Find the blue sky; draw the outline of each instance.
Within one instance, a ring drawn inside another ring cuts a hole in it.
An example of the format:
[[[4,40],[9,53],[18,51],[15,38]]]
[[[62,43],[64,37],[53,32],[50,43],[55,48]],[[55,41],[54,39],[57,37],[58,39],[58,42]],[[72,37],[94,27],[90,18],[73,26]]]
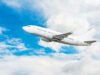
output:
[[[6,29],[7,30],[2,33],[4,34],[0,36],[0,41],[3,42],[1,41],[6,41],[8,39],[16,38],[21,39],[21,42],[24,43],[24,44],[27,49],[28,50],[18,51],[13,52],[13,54],[18,56],[25,55],[50,55],[52,53],[56,53],[56,51],[50,48],[46,47],[40,46],[38,43],[40,39],[40,37],[30,34],[29,34],[22,29],[23,26],[30,25],[35,25],[40,26],[46,28],[46,23],[47,19],[44,16],[43,12],[35,9],[36,10],[31,11],[29,8],[28,10],[26,5],[26,8],[21,9],[18,11],[15,9],[6,5],[5,3],[1,2],[0,3],[1,3],[0,6],[0,27],[2,27]],[[58,52],[61,53],[70,54],[74,54],[78,53],[74,47],[70,46],[69,47],[65,46]],[[8,47],[7,49],[10,51],[14,50],[12,49],[16,49],[16,48]],[[38,54],[38,50],[40,52],[41,50],[42,49],[44,53],[42,54]],[[11,44],[10,44],[6,42],[9,45],[13,45]]]

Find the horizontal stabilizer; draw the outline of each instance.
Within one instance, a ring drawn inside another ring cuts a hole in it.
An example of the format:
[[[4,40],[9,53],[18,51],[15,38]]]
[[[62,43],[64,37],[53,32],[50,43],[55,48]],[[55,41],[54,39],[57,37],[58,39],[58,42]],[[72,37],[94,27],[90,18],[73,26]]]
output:
[[[83,41],[86,43],[91,44],[97,41],[95,40],[91,41]]]

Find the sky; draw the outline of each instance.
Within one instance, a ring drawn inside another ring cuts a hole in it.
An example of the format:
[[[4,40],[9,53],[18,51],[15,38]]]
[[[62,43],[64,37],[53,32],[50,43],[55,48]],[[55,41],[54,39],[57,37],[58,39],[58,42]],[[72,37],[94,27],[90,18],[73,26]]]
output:
[[[100,1],[98,0],[28,0],[23,0],[25,1],[17,0],[1,0],[0,3],[0,74],[5,75],[99,75],[100,73],[100,22],[100,14],[99,16],[100,10]],[[26,32],[22,29],[23,26],[27,26],[28,25],[34,25],[64,33],[71,31],[74,33],[71,35],[74,39],[83,40],[96,40],[98,41],[90,46],[85,47],[79,46],[74,46],[66,45],[54,42],[50,42],[50,43],[44,41],[39,37],[35,35],[30,34]]]

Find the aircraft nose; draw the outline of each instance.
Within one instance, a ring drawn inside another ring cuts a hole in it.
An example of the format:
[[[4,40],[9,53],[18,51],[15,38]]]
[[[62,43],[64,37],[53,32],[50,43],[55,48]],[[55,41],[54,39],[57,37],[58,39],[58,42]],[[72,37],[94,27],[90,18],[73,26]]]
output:
[[[28,27],[26,26],[22,27],[23,30],[27,32],[29,32],[30,31]]]
[[[25,30],[27,28],[25,26],[21,28]]]

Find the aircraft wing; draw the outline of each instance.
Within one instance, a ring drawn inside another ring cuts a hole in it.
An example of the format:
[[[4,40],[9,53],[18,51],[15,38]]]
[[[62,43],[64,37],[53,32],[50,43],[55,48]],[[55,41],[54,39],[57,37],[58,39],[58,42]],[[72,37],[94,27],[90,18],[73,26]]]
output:
[[[66,37],[67,37],[73,33],[71,32],[66,33],[57,35],[54,35],[52,39],[54,41],[60,41]]]

